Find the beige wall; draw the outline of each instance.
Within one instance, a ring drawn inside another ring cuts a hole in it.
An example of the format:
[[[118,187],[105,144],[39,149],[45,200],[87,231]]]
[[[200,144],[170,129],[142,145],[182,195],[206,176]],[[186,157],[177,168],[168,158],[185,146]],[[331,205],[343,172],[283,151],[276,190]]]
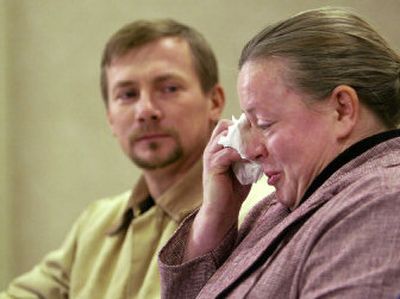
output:
[[[10,226],[10,222],[12,210],[10,206],[11,197],[9,193],[9,189],[11,181],[9,170],[8,147],[8,139],[7,139],[9,130],[7,108],[7,94],[6,89],[7,85],[6,78],[7,68],[6,49],[6,32],[7,34],[6,22],[5,5],[4,0],[0,1],[0,288],[2,282],[9,280],[11,276],[9,272],[11,253],[10,240],[11,233]]]
[[[111,33],[127,22],[140,18],[172,17],[198,28],[209,39],[219,59],[222,83],[226,86],[229,103],[224,116],[239,112],[235,90],[236,64],[240,50],[246,40],[265,25],[299,11],[328,4],[350,6],[364,15],[399,49],[400,45],[400,35],[398,18],[400,14],[400,0],[378,0],[321,1],[303,0],[217,0],[136,0],[111,2],[107,0],[59,1],[2,0],[0,10],[0,73],[1,177],[0,194],[1,198],[0,231],[0,287],[4,286],[8,278],[29,269],[49,250],[58,246],[74,220],[87,204],[100,197],[115,194],[131,187],[138,175],[137,169],[121,154],[108,129],[106,124],[98,86],[98,69],[100,53],[104,43]],[[7,241],[10,235],[13,241]]]

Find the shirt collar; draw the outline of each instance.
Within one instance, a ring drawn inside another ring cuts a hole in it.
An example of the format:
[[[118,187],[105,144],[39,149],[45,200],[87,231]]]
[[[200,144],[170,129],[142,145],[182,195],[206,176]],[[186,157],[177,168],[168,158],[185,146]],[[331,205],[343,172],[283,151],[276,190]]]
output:
[[[184,176],[161,196],[154,201],[174,220],[179,223],[191,212],[195,209],[200,206],[203,198],[202,183],[202,174],[203,166],[201,158],[188,172],[185,176]]]
[[[201,204],[202,198],[202,163],[201,158],[184,176],[158,198],[154,200],[155,204],[165,211],[173,220],[179,223],[191,212]],[[143,213],[142,205],[151,198],[146,182],[143,176],[141,176],[135,186],[125,209],[119,221],[113,226],[109,232],[110,235],[114,235],[127,228],[133,219]]]

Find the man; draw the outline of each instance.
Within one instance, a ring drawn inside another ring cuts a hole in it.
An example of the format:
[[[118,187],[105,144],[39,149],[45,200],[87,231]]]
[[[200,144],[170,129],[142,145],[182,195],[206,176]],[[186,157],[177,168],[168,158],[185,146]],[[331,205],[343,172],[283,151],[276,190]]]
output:
[[[241,107],[247,118],[248,140],[245,157],[261,164],[269,184],[275,187],[275,192],[260,202],[249,214],[241,228],[237,230],[238,212],[250,186],[241,186],[232,174],[231,165],[242,159],[235,150],[221,146],[218,141],[226,134],[230,122],[222,120],[217,126],[204,153],[203,202],[199,211],[187,219],[160,253],[160,267],[163,298],[396,298],[400,292],[400,186],[398,180],[400,173],[400,57],[372,27],[357,15],[342,9],[324,8],[304,12],[266,27],[251,39],[244,48],[239,63],[238,90]]]
[[[212,130],[220,117],[224,104],[224,92],[218,82],[218,73],[216,60],[212,51],[202,36],[192,28],[171,20],[139,21],[126,25],[113,35],[105,46],[101,66],[101,85],[109,124],[124,153],[142,170],[143,174],[133,190],[112,198],[104,199],[94,203],[77,220],[61,248],[49,254],[30,272],[14,280],[0,298],[143,298],[159,298],[159,277],[156,259],[157,253],[185,216],[200,205],[202,198],[201,174],[202,170],[201,156]]]

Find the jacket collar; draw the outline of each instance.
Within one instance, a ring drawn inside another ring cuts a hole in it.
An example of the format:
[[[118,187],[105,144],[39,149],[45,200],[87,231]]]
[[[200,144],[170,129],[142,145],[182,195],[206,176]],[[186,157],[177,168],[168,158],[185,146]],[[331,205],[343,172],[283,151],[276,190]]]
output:
[[[339,169],[344,165],[368,150],[381,143],[385,141],[396,137],[400,137],[400,129],[395,129],[397,130],[393,130],[377,134],[366,138],[354,144],[348,148],[340,154],[331,162],[328,165],[314,180],[305,193],[303,197],[300,202],[300,204],[307,200],[313,193]]]

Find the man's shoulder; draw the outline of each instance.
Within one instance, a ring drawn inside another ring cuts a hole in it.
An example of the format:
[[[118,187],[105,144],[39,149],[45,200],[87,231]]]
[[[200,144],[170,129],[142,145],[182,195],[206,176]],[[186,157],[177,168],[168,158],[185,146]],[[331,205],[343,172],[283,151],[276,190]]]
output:
[[[79,221],[82,227],[93,227],[91,228],[99,227],[103,227],[104,229],[108,229],[120,220],[124,213],[126,209],[131,195],[131,191],[126,191],[115,196],[105,197],[97,200],[91,203],[83,212],[80,217]]]
[[[88,210],[92,212],[102,213],[103,212],[109,213],[116,210],[125,209],[130,198],[132,192],[133,191],[129,190],[122,193],[115,195],[101,198],[96,200],[90,204],[89,205],[86,210]]]

